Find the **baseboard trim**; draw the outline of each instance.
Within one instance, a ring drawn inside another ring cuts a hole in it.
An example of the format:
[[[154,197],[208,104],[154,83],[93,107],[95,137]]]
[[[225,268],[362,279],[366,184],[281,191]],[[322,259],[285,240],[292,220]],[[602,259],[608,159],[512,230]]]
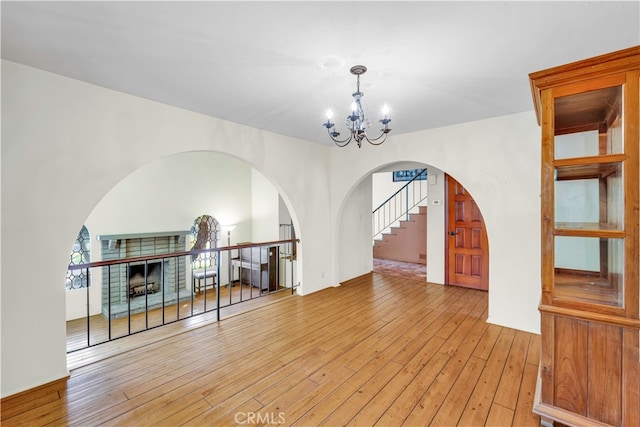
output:
[[[66,387],[66,381],[70,378],[70,374],[68,372],[67,375],[63,377],[28,389],[0,398],[0,406],[3,406],[12,400],[18,399],[27,394],[36,393],[41,390],[44,390],[49,388],[58,389]]]

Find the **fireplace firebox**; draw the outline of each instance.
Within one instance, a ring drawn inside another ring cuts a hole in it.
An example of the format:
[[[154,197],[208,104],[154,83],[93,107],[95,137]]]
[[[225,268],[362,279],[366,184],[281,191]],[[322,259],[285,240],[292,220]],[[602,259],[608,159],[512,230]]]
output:
[[[159,291],[162,280],[162,263],[158,261],[159,262],[152,262],[130,265],[128,273],[128,280],[129,298],[155,293]]]

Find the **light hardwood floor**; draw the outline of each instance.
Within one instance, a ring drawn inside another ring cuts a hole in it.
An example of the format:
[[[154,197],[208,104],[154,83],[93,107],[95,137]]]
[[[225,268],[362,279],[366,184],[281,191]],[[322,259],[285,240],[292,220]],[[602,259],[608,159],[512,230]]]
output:
[[[539,353],[539,336],[486,323],[488,298],[486,292],[443,286],[398,277],[373,273],[304,297],[289,297],[242,314],[194,328],[71,370],[71,378],[2,400],[2,425],[79,425],[175,426],[280,424],[305,426],[320,425],[388,426],[403,425],[507,425],[528,426],[539,425],[539,418],[531,413]]]

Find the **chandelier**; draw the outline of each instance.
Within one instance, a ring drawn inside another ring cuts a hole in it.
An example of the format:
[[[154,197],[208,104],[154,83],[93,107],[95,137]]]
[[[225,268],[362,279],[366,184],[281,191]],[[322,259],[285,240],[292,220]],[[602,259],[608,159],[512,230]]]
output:
[[[360,149],[363,139],[373,145],[381,145],[386,139],[388,134],[391,130],[388,126],[391,120],[388,115],[389,109],[385,103],[382,111],[383,117],[379,121],[383,126],[379,135],[374,138],[370,138],[367,134],[367,128],[371,127],[371,122],[366,118],[362,107],[361,100],[364,95],[360,90],[360,75],[364,74],[368,69],[362,65],[355,65],[350,70],[351,74],[356,75],[356,91],[352,95],[354,99],[351,114],[347,116],[345,123],[350,132],[349,136],[343,140],[338,139],[340,133],[334,128],[335,124],[332,121],[333,114],[331,110],[327,110],[327,121],[323,125],[327,130],[329,136],[339,147],[343,147],[349,144],[354,139]]]

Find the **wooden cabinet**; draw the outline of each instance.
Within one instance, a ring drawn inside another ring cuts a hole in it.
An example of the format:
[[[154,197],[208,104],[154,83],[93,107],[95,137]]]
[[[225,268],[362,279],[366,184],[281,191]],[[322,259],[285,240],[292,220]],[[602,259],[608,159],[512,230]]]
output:
[[[569,425],[640,425],[639,278],[639,148],[640,46],[530,74],[530,78],[535,107],[542,134],[541,206],[542,212],[542,252],[541,341],[540,378],[534,410],[548,423],[557,422]]]

